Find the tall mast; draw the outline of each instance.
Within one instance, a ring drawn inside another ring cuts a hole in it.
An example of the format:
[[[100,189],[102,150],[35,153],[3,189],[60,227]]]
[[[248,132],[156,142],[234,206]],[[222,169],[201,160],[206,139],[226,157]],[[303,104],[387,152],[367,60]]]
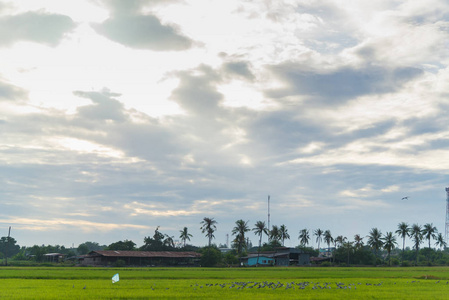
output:
[[[268,195],[268,230],[271,230],[270,225],[270,195]]]

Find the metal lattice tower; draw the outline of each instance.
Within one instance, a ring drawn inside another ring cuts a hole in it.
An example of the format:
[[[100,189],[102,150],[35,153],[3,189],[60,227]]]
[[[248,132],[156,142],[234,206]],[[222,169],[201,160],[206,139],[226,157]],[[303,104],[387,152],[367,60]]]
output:
[[[446,198],[446,212],[445,229],[445,242],[449,244],[449,188],[445,187],[447,197]]]

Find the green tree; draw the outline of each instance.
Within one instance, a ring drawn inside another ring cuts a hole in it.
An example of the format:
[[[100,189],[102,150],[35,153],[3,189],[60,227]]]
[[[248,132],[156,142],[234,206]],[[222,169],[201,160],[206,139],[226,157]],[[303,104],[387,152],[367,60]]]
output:
[[[186,227],[184,227],[183,230],[180,230],[180,234],[181,233],[179,237],[183,242],[183,247],[187,246],[186,245],[186,241],[189,240],[190,242],[190,238],[194,236],[188,232],[188,228]]]
[[[273,225],[271,230],[269,232],[269,236],[270,242],[277,243],[275,244],[280,244],[280,240],[281,238],[280,234],[280,230],[278,226],[277,225]]]
[[[152,237],[148,236],[149,237],[144,237],[144,245],[139,248],[143,251],[157,251],[170,250],[172,249],[166,241],[165,242],[166,237],[164,234],[159,231],[160,226],[157,226]]]
[[[204,217],[202,222],[201,220],[202,227],[201,225],[200,229],[202,230],[202,233],[206,233],[206,237],[208,238],[208,246],[211,247],[211,242],[214,237],[215,239],[214,233],[217,228],[216,227],[217,221],[212,218]]]
[[[418,264],[419,258],[419,252],[420,244],[422,243],[423,235],[422,228],[421,226],[417,224],[413,224],[411,230],[411,237],[413,241],[414,245],[415,253],[416,253],[415,258],[415,263]]]
[[[175,248],[174,237],[175,236],[170,236],[166,234],[164,234],[164,238],[163,243],[164,247],[169,248],[168,250],[174,249]]]
[[[324,233],[324,241],[328,246],[328,255],[331,255],[330,250],[330,245],[333,241],[333,238],[331,234],[330,230],[326,230]]]
[[[318,251],[320,251],[320,242],[322,241],[323,231],[321,229],[317,229],[314,231],[314,235],[318,238],[316,238],[316,242],[318,243]]]
[[[84,254],[94,251],[102,250],[106,248],[106,245],[102,245],[98,244],[100,243],[87,241],[78,245],[77,252],[79,254]],[[83,252],[87,249],[87,252],[85,253],[80,253]]]
[[[402,222],[398,224],[398,228],[395,233],[397,234],[402,238],[403,244],[401,257],[401,261],[404,261],[404,256],[405,242],[405,238],[410,236],[410,232],[411,228],[409,226],[406,222]]]
[[[300,229],[299,236],[300,244],[302,247],[306,247],[308,245],[310,238],[309,234],[309,230],[307,229],[302,229],[301,231]]]
[[[107,248],[107,250],[119,250],[126,251],[135,250],[135,248],[136,244],[130,240],[126,240],[124,241],[120,241],[113,243],[110,244]]]
[[[367,244],[373,249],[374,249],[375,255],[375,265],[377,265],[377,261],[378,253],[379,249],[381,249],[383,245],[382,236],[381,231],[376,228],[372,228],[368,236],[368,240]]]
[[[426,240],[427,238],[428,242],[428,247],[430,250],[431,246],[431,239],[436,239],[437,237],[438,230],[437,229],[432,223],[429,223],[425,224],[422,230],[422,233]]]
[[[201,266],[206,267],[213,267],[217,265],[221,261],[222,257],[221,251],[215,247],[213,246],[204,247],[201,251],[202,254],[200,259],[201,265]]]
[[[268,234],[269,232],[264,221],[257,221],[254,228],[252,229],[255,234],[259,236],[259,242],[258,253],[258,257],[256,263],[256,267],[258,264],[260,253],[261,246],[262,244],[262,240],[263,234],[269,235]]]
[[[347,238],[342,236],[343,235],[340,235],[335,238],[335,243],[336,247],[338,244],[338,247],[342,247],[345,242],[346,242]]]
[[[364,243],[363,242],[363,238],[359,235],[361,234],[356,234],[354,237],[354,246],[356,250],[358,250],[362,248]]]
[[[438,233],[435,245],[436,246],[444,249],[447,245],[447,244],[442,234],[443,233]]]
[[[7,256],[8,258],[13,256],[20,252],[20,246],[16,244],[18,242],[12,237],[1,237],[0,240],[0,251],[5,257],[7,253]]]
[[[282,246],[284,246],[284,243],[285,239],[290,239],[290,235],[288,234],[288,230],[284,224],[280,226],[279,231],[279,235],[282,242]]]
[[[235,226],[232,231],[232,235],[236,236],[234,241],[237,246],[237,253],[241,255],[242,251],[246,244],[245,233],[251,230],[248,226],[248,221],[245,222],[244,220],[240,219],[235,222]]]
[[[397,244],[396,239],[392,232],[387,232],[383,238],[382,237],[383,243],[383,247],[386,251],[387,249],[388,256],[389,266],[391,266],[391,250],[394,249]]]
[[[84,255],[88,253],[89,253],[89,249],[87,245],[83,244],[80,244],[77,248],[77,250],[76,250],[79,255]]]

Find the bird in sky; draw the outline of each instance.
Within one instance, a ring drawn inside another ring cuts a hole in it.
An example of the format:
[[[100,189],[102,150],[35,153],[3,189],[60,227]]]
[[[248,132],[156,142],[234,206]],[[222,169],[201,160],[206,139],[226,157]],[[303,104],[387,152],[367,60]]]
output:
[[[409,196],[405,196],[407,197],[404,197],[400,200],[408,200]]]

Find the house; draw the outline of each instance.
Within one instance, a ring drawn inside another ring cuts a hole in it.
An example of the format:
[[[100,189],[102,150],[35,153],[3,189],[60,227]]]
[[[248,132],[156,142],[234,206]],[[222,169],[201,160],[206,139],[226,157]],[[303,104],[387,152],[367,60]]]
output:
[[[283,247],[279,248],[276,248],[275,251],[265,251],[258,253],[257,252],[249,253],[248,256],[240,258],[243,265],[253,266],[257,264],[260,265],[274,265],[278,266],[301,265],[306,265],[310,264],[310,254],[306,253],[300,249],[292,248]]]
[[[100,251],[92,251],[87,255],[84,258],[81,262],[82,265],[101,266],[106,266],[121,263],[128,265],[143,266],[166,265],[194,265],[198,264],[201,254],[194,252],[183,252],[161,251],[130,251],[108,250],[104,250]]]
[[[46,253],[48,254],[44,254],[44,258],[46,262],[58,263],[63,261],[66,256],[65,254],[57,253]]]

